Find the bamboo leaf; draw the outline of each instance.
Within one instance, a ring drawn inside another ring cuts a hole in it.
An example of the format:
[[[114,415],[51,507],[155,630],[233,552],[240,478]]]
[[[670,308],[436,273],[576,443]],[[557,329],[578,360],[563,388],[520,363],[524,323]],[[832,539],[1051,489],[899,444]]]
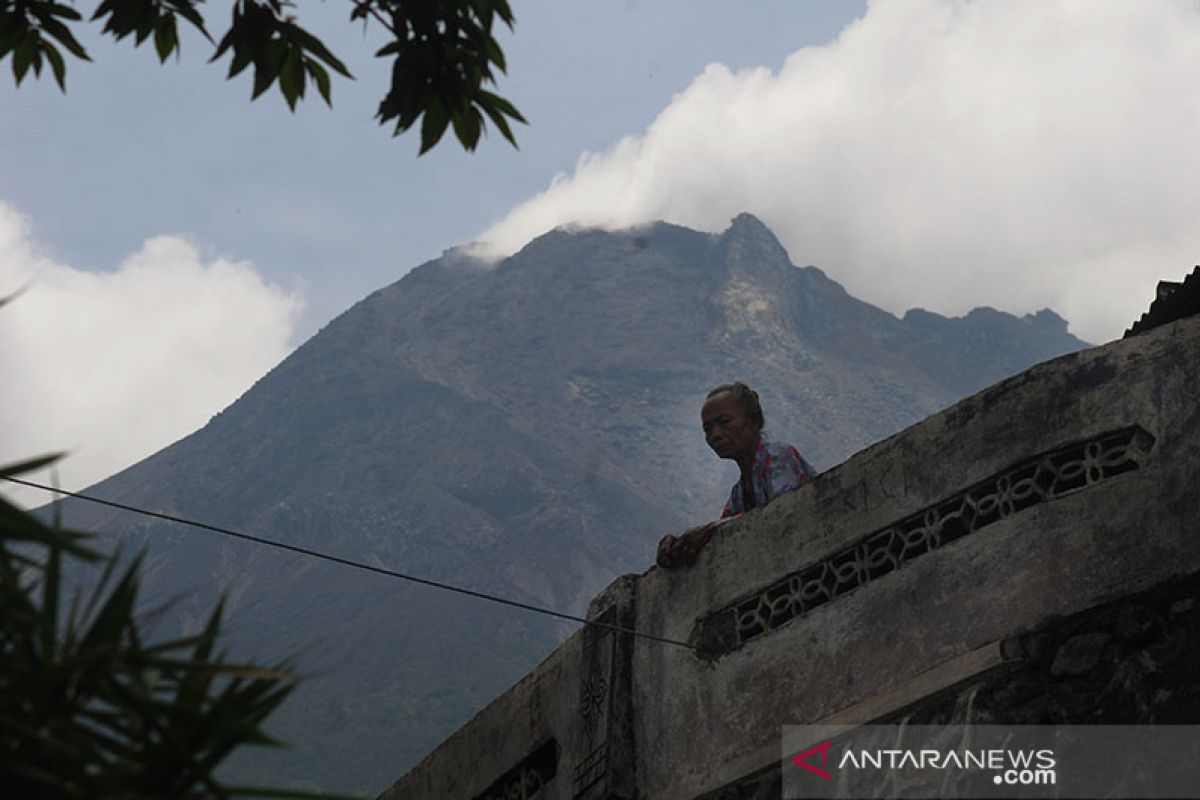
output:
[[[443,105],[437,98],[433,98],[425,112],[421,132],[421,145],[419,154],[423,154],[433,148],[441,138],[450,121],[450,116]]]
[[[484,111],[500,131],[503,136],[516,148],[517,143],[510,127],[504,116],[490,105],[482,105]]]
[[[66,69],[64,60],[56,48],[51,47],[47,47],[44,51],[52,69],[56,81],[61,91],[65,93],[65,79]]]
[[[27,291],[32,283],[27,282],[16,290],[5,296],[0,296],[0,307],[1,307],[15,300]],[[0,57],[4,54],[0,49]]]
[[[279,83],[281,91],[287,102],[290,110],[294,112],[297,101],[303,98],[305,89],[305,79],[304,58],[301,48],[292,46],[288,48],[279,76]]]
[[[177,32],[173,16],[165,16],[159,22],[155,29],[155,46],[160,62],[164,62],[178,46]]]
[[[175,9],[177,14],[182,17],[191,24],[211,43],[212,39],[204,24],[203,18],[192,4],[186,0],[172,0],[171,4]]]
[[[16,83],[19,86],[32,63],[37,50],[39,41],[37,32],[30,30],[24,36],[13,50],[12,59],[12,67]]]
[[[137,573],[142,559],[139,555],[127,570],[102,606],[81,642],[81,649],[103,649],[114,645],[119,642],[121,635],[129,622],[137,592],[138,580]]]
[[[345,66],[319,39],[301,27],[291,24],[289,28],[289,37],[298,43],[306,50],[327,64],[346,78],[354,78]]]
[[[38,470],[59,460],[66,454],[63,453],[56,453],[29,459],[12,464],[0,466],[0,478],[4,478]]]
[[[63,24],[52,18],[42,20],[42,28],[47,34],[55,39],[81,60],[89,61],[91,60],[83,47],[75,38],[72,32]]]
[[[43,596],[41,614],[41,647],[42,657],[52,664],[55,660],[58,632],[60,582],[61,576],[61,548],[52,544],[49,550],[48,559],[43,577]]]
[[[330,78],[327,71],[319,64],[311,60],[305,63],[306,68],[316,84],[319,92],[324,101],[331,107],[331,87]]]
[[[527,124],[526,120],[514,106],[506,99],[496,94],[480,89],[480,95],[485,99],[486,103],[506,115],[519,122]]]

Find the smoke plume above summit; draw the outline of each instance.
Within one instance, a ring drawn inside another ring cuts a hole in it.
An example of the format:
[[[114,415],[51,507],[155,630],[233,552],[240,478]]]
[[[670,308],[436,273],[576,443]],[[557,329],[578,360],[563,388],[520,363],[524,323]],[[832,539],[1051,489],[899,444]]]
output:
[[[741,210],[754,213],[776,232],[797,264],[818,264],[856,296],[898,313],[917,306],[953,315],[983,304],[1022,314],[1048,306],[1067,316],[1073,333],[1096,343],[1117,337],[1149,304],[1157,280],[1181,278],[1200,257],[1200,193],[1193,178],[1200,170],[1200,98],[1200,6],[1193,0],[1094,3],[1077,0],[888,0],[875,3],[831,44],[797,50],[776,73],[764,68],[734,73],[713,63],[668,105],[642,134],[625,138],[603,153],[583,153],[571,174],[558,175],[546,190],[518,206],[480,236],[495,253],[509,254],[550,228],[565,224],[623,227],[658,219],[718,232]]]

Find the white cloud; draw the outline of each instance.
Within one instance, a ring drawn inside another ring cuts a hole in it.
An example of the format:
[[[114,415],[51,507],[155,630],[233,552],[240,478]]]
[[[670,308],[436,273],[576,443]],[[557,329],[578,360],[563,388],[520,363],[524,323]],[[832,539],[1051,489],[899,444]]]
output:
[[[955,315],[980,304],[1023,313],[1050,305],[1069,319],[1073,333],[1096,342],[1114,338],[1148,306],[1158,279],[1180,279],[1200,257],[1200,147],[1200,8],[1194,0],[879,0],[832,44],[798,50],[776,74],[764,69],[734,73],[712,64],[639,136],[626,138],[602,154],[585,153],[575,167],[479,237],[508,254],[548,229],[564,223],[622,227],[657,219],[718,231],[740,210],[755,213],[777,233],[797,264],[818,264],[858,296],[898,313],[916,305]]]
[[[59,468],[63,488],[83,487],[133,463],[202,426],[290,351],[294,325],[302,305],[299,298],[263,281],[250,264],[218,258],[205,263],[193,245],[175,235],[151,238],[113,272],[87,272],[57,262],[31,239],[28,223],[12,208],[0,202],[0,296],[27,285],[26,291],[0,310],[0,464],[55,451],[70,451]],[[18,500],[32,505],[48,501],[46,496],[22,491]],[[3,486],[6,495],[19,496]]]

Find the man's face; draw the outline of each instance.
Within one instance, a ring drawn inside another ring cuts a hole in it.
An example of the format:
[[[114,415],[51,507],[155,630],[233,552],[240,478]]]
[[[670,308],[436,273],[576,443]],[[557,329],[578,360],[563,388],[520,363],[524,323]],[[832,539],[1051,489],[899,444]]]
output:
[[[752,457],[759,440],[759,430],[754,420],[750,418],[740,403],[728,392],[722,392],[707,400],[702,409],[701,419],[706,441],[712,450],[721,458],[732,459],[740,461],[747,457]]]

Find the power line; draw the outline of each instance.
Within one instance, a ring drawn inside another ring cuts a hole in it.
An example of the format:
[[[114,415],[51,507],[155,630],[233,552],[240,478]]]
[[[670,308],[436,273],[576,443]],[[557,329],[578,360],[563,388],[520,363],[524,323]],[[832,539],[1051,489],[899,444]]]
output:
[[[562,619],[633,635],[645,639],[678,646],[698,652],[696,648],[688,643],[611,624],[599,622],[547,608],[525,603],[502,597],[347,559],[294,545],[267,539],[239,531],[160,512],[153,511],[110,500],[68,491],[10,476],[0,476],[13,483],[93,503],[197,528],[240,539],[407,581]]]

